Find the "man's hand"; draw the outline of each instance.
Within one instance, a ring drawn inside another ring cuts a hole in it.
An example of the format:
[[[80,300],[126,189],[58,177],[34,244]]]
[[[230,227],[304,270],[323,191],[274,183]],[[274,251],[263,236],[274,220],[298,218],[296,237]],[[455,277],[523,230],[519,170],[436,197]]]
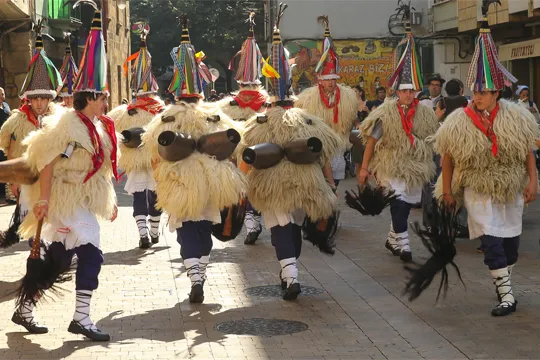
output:
[[[538,185],[537,181],[529,181],[529,183],[525,189],[524,192],[523,197],[526,204],[531,202],[535,200],[536,198],[537,193],[538,189]]]
[[[9,187],[14,197],[19,197],[20,193],[20,186],[17,184],[9,184]]]
[[[448,193],[443,195],[443,203],[444,203],[446,207],[450,208],[454,206],[456,203],[455,199],[452,194]]]
[[[369,171],[365,170],[367,169],[362,168],[358,174],[357,177],[357,181],[360,186],[364,186],[367,182],[368,179],[370,175]]]
[[[49,203],[48,205],[48,200],[44,199],[40,199],[34,206],[33,210],[34,214],[37,219],[37,220],[41,220],[48,216],[48,209]]]
[[[112,216],[110,220],[112,222],[114,222],[116,220],[118,213],[118,208],[116,204],[114,207],[114,208]]]

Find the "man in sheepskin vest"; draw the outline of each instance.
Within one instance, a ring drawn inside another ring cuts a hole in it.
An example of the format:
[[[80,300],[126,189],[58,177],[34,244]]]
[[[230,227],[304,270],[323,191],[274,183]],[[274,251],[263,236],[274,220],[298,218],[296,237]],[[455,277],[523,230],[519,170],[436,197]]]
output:
[[[116,162],[116,138],[113,120],[103,115],[107,105],[108,90],[106,69],[98,66],[106,62],[105,46],[101,29],[101,13],[96,10],[84,52],[88,55],[81,64],[79,75],[75,81],[74,110],[69,110],[46,118],[44,127],[28,136],[23,143],[28,148],[24,155],[31,169],[39,175],[39,181],[32,185],[23,187],[23,192],[28,191],[33,210],[26,217],[21,226],[21,235],[30,236],[39,233],[42,221],[41,242],[34,240],[31,257],[37,252],[37,260],[42,256],[47,260],[43,266],[53,268],[62,263],[59,270],[63,272],[68,270],[74,255],[78,258],[75,281],[76,289],[76,303],[73,318],[68,328],[69,332],[83,335],[94,341],[109,341],[109,335],[100,331],[90,318],[90,305],[93,292],[98,286],[98,276],[104,259],[100,247],[100,226],[97,218],[115,220],[117,212],[116,196],[112,181],[113,176],[117,179]],[[42,296],[30,297],[26,294],[18,299],[19,306],[13,316],[12,321],[24,327],[31,333],[45,333],[49,330],[37,322],[33,314],[34,305]],[[36,268],[27,266],[27,276],[34,280],[37,274],[30,274]],[[23,281],[23,287],[28,286],[27,282]]]
[[[337,187],[339,181],[345,177],[345,170],[346,164],[344,155],[350,133],[354,126],[357,115],[357,104],[356,93],[349,87],[337,84],[338,74],[338,58],[335,46],[330,35],[328,17],[322,16],[317,19],[325,28],[325,32],[323,46],[323,53],[319,62],[316,67],[319,82],[318,85],[311,87],[303,91],[295,102],[295,107],[301,108],[312,114],[322,118],[342,139],[342,148],[325,168],[325,175],[332,179],[333,186]]]
[[[293,103],[289,96],[290,86],[290,71],[288,59],[281,41],[278,25],[284,9],[280,7],[277,24],[274,29],[271,62],[271,82],[274,95],[272,99],[273,105],[264,115],[255,116],[247,122],[240,149],[243,154],[243,162],[240,167],[248,174],[248,197],[257,209],[263,214],[266,228],[270,230],[272,244],[275,248],[277,258],[281,266],[280,277],[284,300],[295,300],[301,291],[298,276],[297,260],[300,256],[302,245],[302,225],[306,216],[314,221],[330,217],[336,206],[337,198],[322,172],[322,168],[341,146],[341,140],[322,120],[309,114],[303,109],[292,108]],[[319,144],[316,157],[310,158],[310,152],[301,154],[300,158],[293,158],[295,150],[290,147],[283,158],[283,149],[295,141],[309,139]],[[265,153],[270,155],[265,161]],[[277,78],[277,68],[280,74]]]
[[[33,60],[30,65],[30,70],[26,77],[20,96],[23,100],[23,105],[17,110],[13,111],[12,115],[7,119],[0,130],[0,148],[6,155],[8,159],[20,158],[26,149],[22,142],[30,132],[41,128],[43,117],[60,109],[51,102],[57,96],[57,91],[62,84],[61,76],[53,64],[46,56],[40,31],[40,26],[38,26],[33,56]],[[29,205],[25,195],[20,193],[20,186],[17,184],[10,184],[10,188],[14,196],[19,198],[21,222],[29,209]]]
[[[248,21],[250,28],[247,38],[243,44],[241,49],[230,62],[229,69],[234,69],[235,58],[240,56],[235,78],[240,88],[237,94],[219,101],[217,105],[222,111],[234,120],[243,128],[246,121],[256,114],[265,112],[267,105],[268,96],[261,86],[261,82],[263,58],[254,35],[254,28],[255,24],[254,19],[255,13],[251,12]],[[247,233],[244,243],[250,245],[254,244],[262,231],[261,220],[261,214],[248,201],[244,223]]]
[[[421,89],[422,84],[413,37],[408,26],[406,34],[396,51],[400,51],[403,44],[405,51],[390,80],[390,86],[397,91],[397,100],[387,100],[366,118],[361,126],[361,134],[366,147],[361,167],[357,174],[358,183],[363,186],[372,175],[380,183],[395,191],[398,197],[390,203],[391,226],[385,246],[389,250],[403,261],[408,262],[412,260],[412,252],[409,244],[408,227],[408,218],[412,205],[421,202],[422,187],[435,175],[435,165],[433,161],[433,151],[426,139],[435,133],[438,127],[438,121],[432,108],[421,104],[415,97],[415,92]]]
[[[149,31],[145,29],[141,35],[141,41],[140,50],[128,58],[127,62],[133,61],[131,81],[130,87],[136,95],[136,101],[128,105],[121,105],[111,111],[109,115],[115,122],[116,131],[123,134],[123,140],[119,145],[121,156],[119,160],[119,167],[127,173],[127,181],[124,189],[128,194],[133,195],[133,214],[139,233],[139,248],[146,249],[159,242],[159,230],[161,211],[156,208],[157,197],[155,191],[155,182],[153,175],[150,152],[140,146],[143,128],[149,124],[153,117],[160,113],[164,107],[163,103],[154,97],[159,88],[151,68],[151,57],[146,45],[146,38]],[[127,65],[124,70],[127,77]]]
[[[182,17],[182,28],[181,44],[173,50],[175,57],[175,72],[168,92],[176,94],[177,103],[168,107],[162,114],[155,117],[147,127],[143,137],[143,146],[151,153],[156,183],[157,208],[165,211],[169,216],[168,223],[171,230],[176,230],[178,242],[181,246],[180,254],[191,282],[191,291],[188,298],[191,303],[202,303],[204,299],[204,287],[207,277],[207,270],[213,245],[212,234],[212,225],[222,223],[221,210],[237,205],[245,196],[247,186],[245,177],[228,158],[232,153],[210,153],[205,150],[203,138],[226,132],[236,133],[238,142],[241,135],[233,129],[232,121],[224,113],[216,114],[216,108],[202,103],[202,80],[198,71],[185,71],[196,64],[194,47],[191,43],[187,26],[187,16]]]
[[[436,198],[441,196],[447,205],[459,204],[464,206],[468,213],[468,226],[471,240],[480,238],[484,255],[484,262],[488,267],[496,288],[498,303],[491,311],[492,316],[504,316],[516,311],[517,303],[511,285],[512,270],[517,262],[524,204],[535,200],[538,186],[534,152],[535,141],[540,135],[534,116],[526,109],[505,100],[497,100],[507,81],[518,81],[499,62],[495,45],[491,36],[487,20],[487,4],[483,8],[484,18],[476,44],[475,55],[471,62],[467,83],[474,95],[470,107],[456,110],[448,116],[435,136],[435,149],[443,158],[442,176],[438,180],[435,191]],[[491,60],[485,64],[485,59]]]

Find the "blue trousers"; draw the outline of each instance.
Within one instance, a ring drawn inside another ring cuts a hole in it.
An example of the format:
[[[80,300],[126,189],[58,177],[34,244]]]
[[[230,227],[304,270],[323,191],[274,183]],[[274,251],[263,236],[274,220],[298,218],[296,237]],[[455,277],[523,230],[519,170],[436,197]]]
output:
[[[77,254],[78,262],[76,272],[76,290],[87,290],[92,291],[98,288],[98,277],[104,260],[103,255],[101,250],[91,244],[87,244],[76,247],[74,249],[66,250],[62,242],[53,242],[49,247],[50,254],[53,260],[61,262],[63,267],[67,270],[70,266],[74,254]]]
[[[180,254],[183,259],[198,258],[209,255],[213,246],[213,243],[211,235],[211,231],[212,223],[209,221],[203,220],[205,221],[187,221],[182,223],[182,227],[177,229],[177,242],[180,244],[181,248]]]
[[[518,259],[518,254],[520,238],[519,236],[511,238],[501,238],[488,235],[484,235],[480,237],[482,249],[484,253],[484,263],[492,270],[500,269],[516,263]]]
[[[407,231],[408,227],[408,219],[412,205],[402,200],[396,199],[391,202],[390,207],[391,218],[393,229],[396,234],[402,233]]]
[[[161,216],[161,211],[156,209],[157,198],[156,191],[146,190],[141,192],[135,192],[133,195],[133,210],[134,208],[133,217],[141,215],[148,216]]]
[[[275,226],[270,229],[271,235],[271,243],[275,248],[277,259],[280,260],[290,258],[294,258],[298,259],[301,253],[302,243],[302,239],[301,226],[289,222],[286,226]]]

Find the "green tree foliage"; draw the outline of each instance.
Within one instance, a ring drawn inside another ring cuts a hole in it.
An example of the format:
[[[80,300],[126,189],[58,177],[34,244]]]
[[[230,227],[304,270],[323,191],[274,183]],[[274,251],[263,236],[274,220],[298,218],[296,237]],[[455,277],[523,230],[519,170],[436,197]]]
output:
[[[255,32],[259,44],[264,44],[264,1],[231,0],[130,0],[132,24],[138,21],[146,21],[150,26],[151,30],[148,39],[148,46],[152,56],[154,70],[157,75],[162,74],[172,63],[170,55],[171,50],[180,43],[181,27],[178,20],[184,12],[189,16],[189,29],[191,41],[197,51],[204,51],[207,57],[206,63],[218,68],[221,74],[226,76],[228,90],[231,86],[231,72],[226,70],[230,60],[240,49],[243,42],[247,36],[249,28],[245,21],[248,16],[248,9],[254,10],[256,14],[255,20],[256,24]],[[139,37],[132,34],[132,49],[138,49],[139,43]],[[265,49],[261,47],[263,54]]]

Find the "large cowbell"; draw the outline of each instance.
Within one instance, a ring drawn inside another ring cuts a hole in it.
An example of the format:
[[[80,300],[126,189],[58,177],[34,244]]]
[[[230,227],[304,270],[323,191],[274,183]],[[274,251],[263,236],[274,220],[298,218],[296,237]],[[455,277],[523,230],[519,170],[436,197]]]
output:
[[[219,161],[225,160],[232,155],[241,138],[240,134],[234,128],[205,135],[204,135],[197,141],[193,139],[187,134],[168,131],[162,132],[158,138],[159,148],[158,150],[161,157],[168,161],[174,162],[182,160],[188,157],[196,150],[200,152],[216,158]]]
[[[163,131],[158,138],[158,153],[166,161],[174,162],[182,160],[190,156],[196,150],[196,141],[187,134],[170,131]]]
[[[311,164],[317,161],[320,157],[323,145],[320,139],[312,137],[308,138],[297,139],[290,142],[284,146],[285,157],[286,156],[288,160],[296,164]]]
[[[144,133],[144,129],[139,127],[135,127],[137,128],[132,128],[122,131],[121,134],[123,138],[122,141],[123,145],[127,147],[128,148],[137,148],[141,145],[142,141],[142,134]]]
[[[257,145],[246,148],[243,153],[242,156],[243,161],[249,165],[253,166],[256,169],[261,170],[270,168],[276,165],[283,159],[284,155],[283,149],[279,145],[272,143],[262,143]]]
[[[319,138],[314,137],[298,139],[291,141],[283,147],[273,143],[264,143],[249,147],[244,150],[242,157],[245,162],[250,165],[259,170],[271,168],[276,165],[285,157],[291,162],[300,165],[311,164],[317,161],[320,157],[323,145]]]
[[[197,150],[202,153],[215,157],[219,161],[225,160],[231,156],[236,148],[241,139],[240,133],[234,129],[228,129],[228,130],[216,132],[214,133],[201,136],[197,143]]]

